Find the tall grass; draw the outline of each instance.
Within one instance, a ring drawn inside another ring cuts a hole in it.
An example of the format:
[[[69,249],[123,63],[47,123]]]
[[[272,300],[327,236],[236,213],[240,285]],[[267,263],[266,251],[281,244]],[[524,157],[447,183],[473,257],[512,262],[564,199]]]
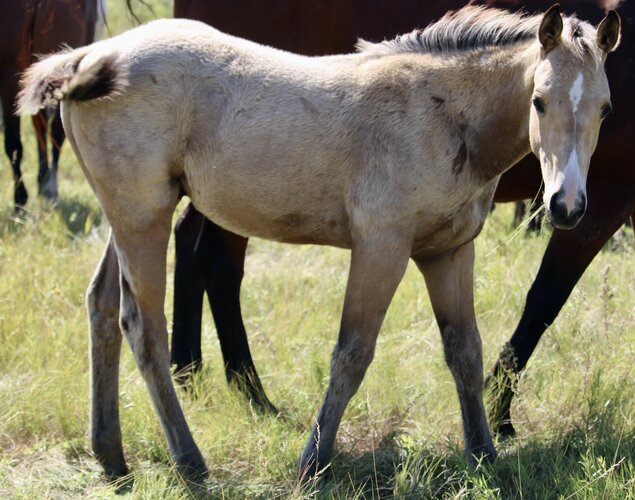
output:
[[[282,411],[281,418],[261,416],[226,384],[219,347],[209,312],[204,315],[204,370],[195,378],[191,393],[178,392],[189,422],[210,469],[210,479],[201,489],[184,484],[173,472],[164,438],[146,391],[127,346],[123,348],[120,399],[125,453],[133,471],[133,482],[119,492],[145,498],[184,498],[192,495],[231,498],[253,497],[398,498],[623,498],[635,496],[635,381],[634,237],[627,231],[620,241],[600,253],[581,280],[554,325],[546,333],[520,382],[519,394],[512,409],[519,435],[515,440],[498,444],[500,455],[495,465],[470,467],[463,458],[459,408],[453,382],[444,362],[441,344],[423,281],[414,266],[410,266],[389,310],[378,343],[375,359],[359,391],[348,407],[338,436],[331,480],[300,489],[296,482],[298,458],[328,382],[330,353],[336,338],[348,264],[348,252],[328,248],[287,246],[255,240],[250,244],[242,298],[245,319],[255,360],[269,395]],[[107,225],[68,147],[61,161],[60,202],[52,208],[32,198],[27,214],[13,214],[9,161],[0,159],[0,375],[0,498],[114,497],[117,488],[105,482],[88,446],[88,386],[87,331],[84,291],[107,237]],[[498,206],[477,241],[476,306],[484,347],[485,366],[490,368],[520,316],[526,292],[535,277],[550,231],[534,236],[519,235],[511,239],[511,206]],[[26,183],[35,194],[35,143],[28,123],[23,123]],[[115,33],[133,22],[123,14],[119,0],[109,2],[110,29]],[[168,2],[151,2],[156,13],[169,14]],[[142,6],[136,6],[141,18],[153,16]],[[165,306],[169,321],[171,314],[171,288]],[[174,266],[170,248],[169,273]]]

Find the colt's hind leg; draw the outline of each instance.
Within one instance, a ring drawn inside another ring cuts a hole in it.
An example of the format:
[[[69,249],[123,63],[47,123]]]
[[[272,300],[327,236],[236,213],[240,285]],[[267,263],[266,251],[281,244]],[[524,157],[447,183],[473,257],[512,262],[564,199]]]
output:
[[[368,242],[364,244],[354,244],[338,341],[332,355],[329,387],[311,434],[302,454],[300,466],[301,479],[305,479],[323,470],[329,463],[338,427],[348,402],[358,389],[373,357],[377,336],[387,309],[397,287],[406,269],[410,246],[395,236],[387,236],[380,242]]]
[[[248,239],[225,230],[205,218],[195,251],[195,255],[204,282],[215,323],[224,360],[227,381],[234,385],[261,409],[276,414],[277,410],[267,397],[261,383],[251,356],[246,330],[243,323],[240,302],[240,289],[244,271],[244,260]]]
[[[124,459],[118,407],[118,381],[120,350],[122,337],[118,322],[120,297],[119,288],[119,267],[113,241],[111,236],[101,261],[88,289],[87,300],[90,330],[91,396],[91,440],[93,451],[104,469],[106,476],[114,478],[126,475],[128,471]]]
[[[129,226],[121,219],[111,219],[120,265],[120,287],[121,291],[120,324],[123,332],[132,348],[137,365],[148,387],[153,403],[161,422],[171,454],[182,473],[206,474],[206,468],[203,458],[193,439],[178,401],[171,377],[166,322],[164,311],[167,245],[171,227],[171,215],[177,200],[178,192],[165,193],[163,200],[169,195],[174,203],[149,220],[150,209],[138,210],[146,216],[143,223]]]
[[[460,401],[467,452],[470,459],[482,456],[493,461],[497,454],[491,439],[483,404],[483,373],[481,343],[474,312],[473,299],[473,279],[474,247],[473,242],[469,242],[458,249],[438,258],[427,260],[415,260],[419,268],[423,272],[433,308],[442,336],[446,361],[454,377]]]

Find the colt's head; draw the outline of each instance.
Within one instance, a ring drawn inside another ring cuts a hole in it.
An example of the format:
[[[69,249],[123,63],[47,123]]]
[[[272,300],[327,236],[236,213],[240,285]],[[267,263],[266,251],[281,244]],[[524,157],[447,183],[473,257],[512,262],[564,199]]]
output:
[[[586,180],[591,156],[596,147],[600,126],[603,120],[611,111],[610,93],[604,65],[607,54],[617,47],[620,35],[620,19],[615,11],[610,11],[597,28],[575,18],[562,18],[558,5],[554,5],[543,16],[538,35],[541,46],[541,57],[534,75],[534,92],[532,98],[530,116],[530,141],[533,152],[540,159],[544,186],[544,203],[552,224],[557,228],[568,229],[575,227],[584,214],[587,202],[586,193]]]

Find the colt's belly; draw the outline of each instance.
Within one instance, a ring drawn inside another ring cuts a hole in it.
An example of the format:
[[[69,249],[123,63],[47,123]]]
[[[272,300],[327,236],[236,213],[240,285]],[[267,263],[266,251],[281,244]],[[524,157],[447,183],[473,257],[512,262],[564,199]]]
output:
[[[311,186],[301,187],[288,182],[283,186],[261,184],[256,182],[247,184],[234,179],[230,175],[216,176],[207,174],[204,179],[196,174],[192,176],[188,175],[189,195],[197,209],[208,218],[223,227],[241,235],[257,237],[290,243],[307,243],[324,244],[342,247],[350,247],[350,239],[348,218],[343,201],[336,190],[323,187]]]

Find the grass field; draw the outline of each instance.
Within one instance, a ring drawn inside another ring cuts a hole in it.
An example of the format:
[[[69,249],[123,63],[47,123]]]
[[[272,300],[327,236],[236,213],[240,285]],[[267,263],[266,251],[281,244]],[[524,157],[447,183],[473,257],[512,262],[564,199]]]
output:
[[[523,376],[512,411],[519,434],[513,441],[498,443],[499,460],[491,466],[470,467],[464,459],[459,408],[454,383],[444,361],[440,340],[423,281],[411,265],[389,310],[378,343],[375,359],[357,395],[350,403],[338,435],[332,480],[300,489],[296,482],[298,458],[328,382],[330,353],[336,337],[348,264],[348,252],[326,248],[285,246],[262,241],[250,243],[242,300],[246,323],[256,363],[271,400],[283,411],[280,418],[261,416],[226,385],[218,343],[209,313],[204,314],[204,370],[195,380],[191,394],[179,392],[188,421],[210,469],[210,478],[202,488],[185,485],[173,472],[162,432],[128,347],[123,348],[120,399],[125,454],[133,472],[133,483],[119,491],[104,480],[88,444],[88,343],[84,291],[101,254],[108,232],[107,226],[68,146],[61,161],[60,200],[56,207],[47,207],[33,196],[27,213],[17,218],[13,211],[10,166],[3,154],[0,160],[0,465],[0,498],[107,498],[122,495],[144,498],[224,497],[425,498],[635,498],[635,307],[635,239],[630,229],[594,260],[553,326],[548,330]],[[537,271],[550,232],[546,229],[539,236],[512,235],[512,207],[501,205],[494,211],[477,241],[476,306],[488,370],[519,319],[526,293]],[[28,122],[23,120],[26,186],[36,193],[35,142]],[[110,29],[113,34],[130,25],[119,0],[110,0]],[[171,12],[168,2],[150,1],[157,16]],[[171,293],[169,289],[165,313],[171,317]],[[138,6],[139,15],[145,19],[154,15]],[[174,264],[170,249],[169,273]]]

